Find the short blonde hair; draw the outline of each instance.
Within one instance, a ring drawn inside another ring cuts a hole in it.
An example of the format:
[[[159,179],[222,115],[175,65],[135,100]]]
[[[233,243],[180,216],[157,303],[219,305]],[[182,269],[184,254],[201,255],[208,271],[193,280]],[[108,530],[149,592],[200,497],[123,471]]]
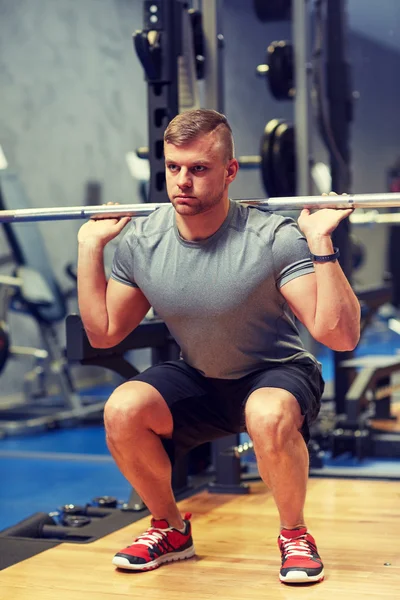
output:
[[[191,142],[208,133],[214,132],[218,135],[225,150],[225,160],[231,160],[234,156],[234,142],[231,128],[225,115],[214,110],[210,109],[197,109],[181,113],[171,120],[166,129],[164,135],[164,143],[169,143],[178,146]]]

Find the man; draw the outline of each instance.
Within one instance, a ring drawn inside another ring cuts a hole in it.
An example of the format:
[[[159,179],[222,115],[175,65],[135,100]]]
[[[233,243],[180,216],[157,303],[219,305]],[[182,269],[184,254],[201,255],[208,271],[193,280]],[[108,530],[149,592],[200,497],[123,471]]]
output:
[[[171,487],[171,465],[175,459],[195,446],[225,435],[247,430],[253,442],[260,475],[271,490],[279,512],[281,528],[278,541],[282,556],[280,578],[284,583],[317,582],[323,578],[323,566],[313,538],[307,531],[303,512],[308,474],[308,425],[318,414],[323,383],[318,362],[303,348],[295,323],[295,315],[308,329],[316,340],[338,351],[353,349],[359,340],[360,306],[336,259],[330,234],[352,210],[302,211],[299,222],[305,238],[292,220],[229,201],[228,190],[238,171],[231,130],[225,116],[209,109],[183,113],[170,122],[164,137],[167,191],[172,204],[162,206],[149,216],[132,221],[116,252],[110,280],[106,282],[103,265],[103,246],[125,228],[130,218],[92,220],[82,226],[79,233],[78,287],[80,312],[91,344],[96,347],[110,347],[121,341],[141,322],[151,305],[165,322],[182,350],[182,359],[152,367],[116,389],[105,406],[105,422],[108,446],[118,466],[148,507],[153,517],[150,529],[114,557],[113,564],[123,569],[150,570],[166,562],[194,556],[189,515],[180,516]]]

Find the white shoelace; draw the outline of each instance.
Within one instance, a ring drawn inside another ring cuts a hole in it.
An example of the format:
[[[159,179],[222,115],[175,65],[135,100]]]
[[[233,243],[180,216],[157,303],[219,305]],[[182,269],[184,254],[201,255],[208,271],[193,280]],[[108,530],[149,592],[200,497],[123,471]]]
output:
[[[138,537],[131,545],[144,545],[150,547],[160,542],[167,537],[167,534],[170,529],[162,529],[150,528],[152,529],[147,531]]]
[[[306,540],[298,538],[293,540],[281,536],[284,548],[284,551],[287,556],[291,556],[295,555],[307,557],[312,557],[312,552],[308,543]]]

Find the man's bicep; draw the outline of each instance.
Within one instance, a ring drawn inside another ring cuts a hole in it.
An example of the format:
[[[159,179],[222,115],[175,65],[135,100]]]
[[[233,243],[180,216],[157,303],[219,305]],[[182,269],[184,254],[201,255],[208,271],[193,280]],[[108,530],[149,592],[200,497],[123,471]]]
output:
[[[308,330],[312,335],[314,326],[317,297],[317,290],[316,277],[315,273],[310,273],[294,278],[280,288],[280,292],[284,297],[292,311]]]
[[[150,303],[139,288],[121,283],[110,277],[107,285],[106,302],[109,322],[108,335],[111,339],[115,338],[117,343],[122,340],[134,329],[138,326],[143,319],[150,308]]]

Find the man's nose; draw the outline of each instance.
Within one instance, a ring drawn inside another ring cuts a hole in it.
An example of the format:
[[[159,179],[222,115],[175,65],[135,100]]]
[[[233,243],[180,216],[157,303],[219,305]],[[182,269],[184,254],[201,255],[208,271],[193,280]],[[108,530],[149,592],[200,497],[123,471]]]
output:
[[[192,182],[189,170],[185,168],[181,168],[179,174],[178,178],[178,182],[177,182],[179,187],[191,187],[192,183]]]

